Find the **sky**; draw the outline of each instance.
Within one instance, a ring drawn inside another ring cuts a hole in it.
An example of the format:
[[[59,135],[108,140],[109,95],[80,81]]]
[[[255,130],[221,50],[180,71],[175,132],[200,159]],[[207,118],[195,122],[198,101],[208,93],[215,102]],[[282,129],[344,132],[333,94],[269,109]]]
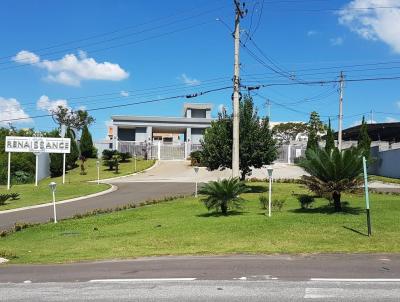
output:
[[[231,111],[233,63],[233,46],[234,6],[232,0],[155,1],[103,0],[34,1],[4,0],[0,2],[0,126],[8,126],[10,122],[18,128],[32,127],[39,131],[55,129],[56,125],[48,113],[59,105],[66,106],[74,110],[87,109],[97,120],[90,128],[95,140],[104,139],[112,115],[138,115],[181,116],[184,102],[213,103],[213,117],[222,105]],[[336,1],[316,0],[253,0],[244,2],[247,12],[241,20],[240,76],[243,94],[248,93],[246,86],[262,86],[250,92],[261,116],[267,115],[269,99],[272,121],[308,121],[310,111],[316,110],[325,122],[331,117],[333,127],[337,129],[338,103],[338,82],[340,71],[344,71],[344,126],[348,127],[358,124],[364,115],[369,122],[391,122],[400,120],[400,79],[386,79],[400,77],[400,0],[340,0]],[[193,99],[183,96],[210,91]]]

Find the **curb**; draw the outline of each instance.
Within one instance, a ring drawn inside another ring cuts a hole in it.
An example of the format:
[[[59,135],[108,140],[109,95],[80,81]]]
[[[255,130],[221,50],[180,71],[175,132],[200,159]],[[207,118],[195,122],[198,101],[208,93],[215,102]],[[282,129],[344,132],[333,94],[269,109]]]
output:
[[[81,200],[95,197],[107,194],[115,191],[119,188],[118,187],[112,184],[108,184],[111,186],[109,189],[96,193],[79,197],[78,197],[71,199],[64,200],[57,202],[56,201],[56,205],[68,203]],[[24,207],[20,208],[1,211],[0,210],[0,215],[10,213],[27,210],[51,206],[54,204],[51,202],[49,203],[41,204],[37,205]]]

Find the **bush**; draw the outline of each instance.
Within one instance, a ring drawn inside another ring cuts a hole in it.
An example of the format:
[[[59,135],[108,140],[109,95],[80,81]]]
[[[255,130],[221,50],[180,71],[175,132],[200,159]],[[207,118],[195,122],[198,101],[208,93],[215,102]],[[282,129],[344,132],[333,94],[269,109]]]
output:
[[[82,130],[82,132],[80,142],[80,149],[81,155],[85,156],[86,158],[90,158],[93,156],[94,152],[94,147],[92,137],[90,133],[87,125],[85,125]]]
[[[305,194],[301,194],[303,195],[298,196],[298,200],[302,209],[307,209],[312,207],[312,203],[315,201],[314,197]]]
[[[17,172],[13,173],[12,179],[14,183],[19,184],[24,184],[33,182],[33,175],[27,172],[23,171],[15,171]]]
[[[0,206],[5,204],[7,200],[11,197],[10,194],[0,194]]]
[[[16,200],[19,199],[20,194],[15,192],[14,193],[10,193],[9,195],[12,200]]]
[[[202,161],[202,152],[199,150],[198,150],[191,152],[190,155],[191,166],[200,166]]]
[[[120,156],[120,162],[127,162],[128,160],[128,159],[132,158],[132,155],[128,152],[121,152],[117,154]]]
[[[113,150],[105,149],[104,151],[103,149],[102,155],[102,159],[106,161],[112,159],[112,157],[118,153],[118,151],[117,150]]]
[[[68,129],[66,134],[66,138],[70,138],[71,142],[70,149],[70,153],[68,154],[66,154],[66,169],[69,170],[70,170],[76,167],[76,161],[78,160],[79,156],[79,151],[78,146],[75,140],[75,136],[72,130],[70,129]]]
[[[285,200],[273,199],[271,203],[271,207],[272,209],[270,210],[275,211],[279,211],[279,213],[282,209],[284,204],[285,204]]]
[[[62,175],[63,173],[63,156],[62,154],[54,153],[50,153],[50,173],[51,177],[57,177]]]
[[[259,198],[260,205],[262,209],[267,209],[268,207],[268,200],[267,196],[264,195],[260,195]]]

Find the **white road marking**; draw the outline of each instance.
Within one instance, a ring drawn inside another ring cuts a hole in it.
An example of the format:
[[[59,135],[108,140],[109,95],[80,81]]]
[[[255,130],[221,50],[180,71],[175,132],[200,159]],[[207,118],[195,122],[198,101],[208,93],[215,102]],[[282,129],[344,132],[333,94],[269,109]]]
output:
[[[90,280],[87,282],[97,283],[122,282],[156,282],[175,281],[193,281],[197,279],[195,278],[142,278],[140,279],[98,279]]]
[[[305,291],[304,299],[318,299],[329,298],[333,298],[336,296],[332,292],[339,289],[315,288],[306,288]]]
[[[30,280],[26,280],[24,281],[23,282],[23,283],[28,284],[32,283],[32,281]]]
[[[313,281],[317,281],[336,282],[400,282],[400,279],[380,278],[335,278],[311,278],[308,280]]]

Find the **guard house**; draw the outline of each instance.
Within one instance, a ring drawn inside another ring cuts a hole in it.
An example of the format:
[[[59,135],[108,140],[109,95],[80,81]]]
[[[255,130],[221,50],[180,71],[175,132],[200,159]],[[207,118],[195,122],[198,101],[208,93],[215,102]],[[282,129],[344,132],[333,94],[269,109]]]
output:
[[[161,142],[163,145],[168,144],[175,144],[189,142],[192,144],[200,144],[205,129],[211,126],[212,119],[211,114],[212,104],[189,103],[185,103],[183,107],[183,117],[140,116],[126,115],[115,115],[111,117],[112,121],[112,125],[109,129],[109,136],[113,141],[124,142],[135,142],[139,143],[146,142]]]

